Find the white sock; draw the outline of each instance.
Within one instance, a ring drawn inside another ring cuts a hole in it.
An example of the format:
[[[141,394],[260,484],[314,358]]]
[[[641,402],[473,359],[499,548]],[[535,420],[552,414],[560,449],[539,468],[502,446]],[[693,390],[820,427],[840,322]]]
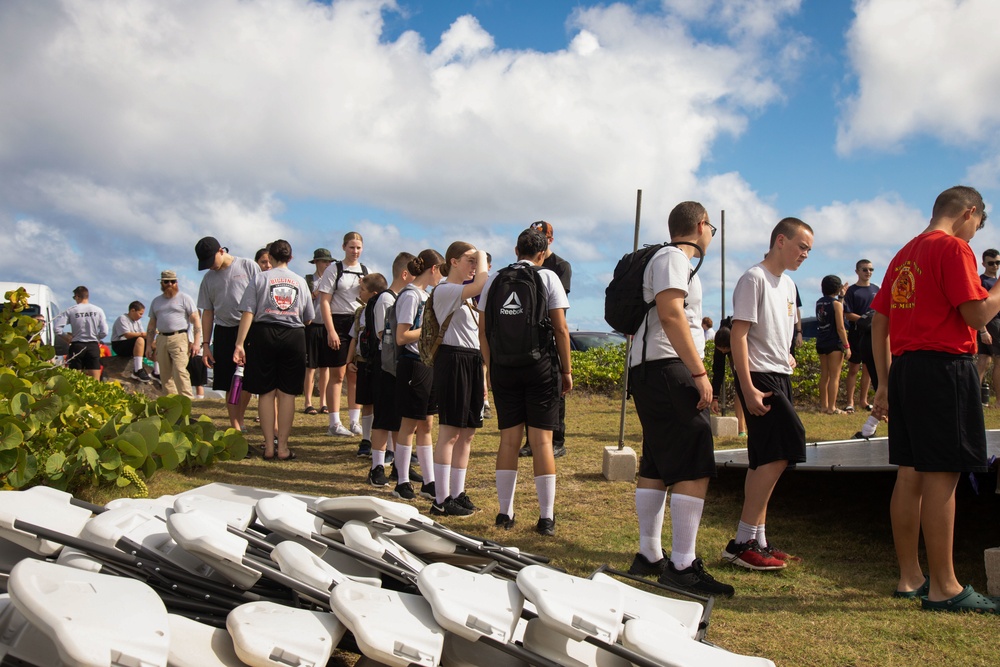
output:
[[[349,418],[349,423],[352,424],[359,423],[361,412],[361,408],[352,408],[348,410]]]
[[[329,422],[329,426],[333,427],[336,425],[341,424],[339,412],[331,411],[328,416]]]
[[[465,491],[465,484],[467,469],[457,468],[451,468],[450,475],[450,495],[455,499]],[[438,477],[439,480],[443,478]]]
[[[514,519],[514,497],[518,472],[517,470],[507,470],[497,469],[495,475],[497,492],[499,504],[499,513],[504,514],[510,518]]]
[[[663,559],[661,540],[666,494],[666,490],[635,488],[635,502],[639,525],[640,539],[639,551],[649,562],[654,563]]]
[[[757,530],[757,526],[740,521],[738,525],[738,528],[735,539],[735,543],[742,544],[746,543],[756,538]]]
[[[387,441],[386,450],[390,452],[395,452],[395,442],[392,431],[387,434]]]
[[[142,367],[143,361],[142,357],[136,356],[132,358],[133,364],[133,372],[138,372]]]
[[[409,482],[409,462],[412,450],[412,446],[397,443],[394,461],[394,464],[398,474],[398,484]]]
[[[869,416],[862,428],[861,432],[864,437],[870,437],[874,435],[876,431],[879,420],[873,416]]]
[[[554,504],[556,488],[556,475],[541,475],[534,478],[539,507],[539,515],[541,519],[550,519],[554,518]]]
[[[158,362],[154,362],[154,369],[153,367],[154,373],[155,373],[159,375],[160,373],[159,363]]]
[[[384,466],[385,462],[385,451],[376,450],[372,449],[372,469],[380,465]]]
[[[696,557],[696,542],[705,500],[700,498],[673,493],[670,497],[670,507],[672,527],[672,549],[670,559],[677,570],[684,570],[691,566]]]
[[[433,449],[431,445],[416,446],[417,456],[424,480],[424,484],[435,483],[436,479],[433,458]]]
[[[362,436],[363,440],[370,440],[373,420],[373,414],[362,416],[361,420],[362,430]]]
[[[450,496],[448,485],[450,478],[451,465],[447,464],[441,464],[433,463],[434,475],[436,481],[435,486],[435,499],[437,504],[440,505]]]
[[[765,524],[761,524],[756,526],[756,534],[755,538],[760,546],[760,547],[765,548],[769,545],[768,544],[765,533]]]

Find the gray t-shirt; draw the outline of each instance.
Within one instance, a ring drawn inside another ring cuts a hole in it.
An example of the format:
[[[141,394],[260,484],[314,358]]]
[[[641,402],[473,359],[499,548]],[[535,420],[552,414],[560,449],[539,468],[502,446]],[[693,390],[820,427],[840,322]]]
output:
[[[479,320],[479,313],[465,304],[472,304],[470,300],[462,300],[461,295],[466,285],[444,282],[434,288],[433,297],[434,312],[438,322],[442,327],[447,317],[453,313],[452,319],[442,339],[442,344],[475,349],[480,349],[478,328]]]
[[[190,323],[191,315],[197,313],[197,309],[194,299],[185,293],[178,292],[175,296],[169,299],[162,294],[154,298],[151,303],[148,312],[150,319],[156,318],[156,329],[160,332],[167,332],[186,331]]]
[[[215,326],[234,327],[239,325],[241,314],[239,305],[247,286],[255,275],[260,274],[260,267],[250,259],[235,257],[228,267],[216,271],[209,269],[205,274],[201,283],[198,298],[198,309],[213,311],[213,322]]]
[[[107,336],[108,332],[106,317],[102,309],[90,303],[80,303],[69,308],[56,317],[53,324],[56,331],[61,333],[67,324],[71,326],[72,336],[72,342],[100,342]]]
[[[315,317],[312,299],[305,279],[287,268],[275,268],[256,275],[246,290],[239,305],[240,312],[253,312],[255,322],[277,324],[292,328],[301,328]]]
[[[126,314],[124,314],[116,319],[112,327],[111,341],[126,341],[124,333],[136,333],[143,334],[146,330],[140,320],[133,320]]]
[[[796,290],[793,280],[787,275],[775,276],[760,263],[746,271],[736,284],[733,295],[733,319],[751,322],[747,337],[749,365],[750,371],[791,375],[793,371],[789,359],[796,315]]]
[[[422,308],[429,296],[427,292],[416,285],[410,285],[402,290],[396,300],[395,306],[396,324],[410,324],[412,329],[419,329],[422,322]],[[405,349],[415,354],[419,354],[419,340],[405,345]]]

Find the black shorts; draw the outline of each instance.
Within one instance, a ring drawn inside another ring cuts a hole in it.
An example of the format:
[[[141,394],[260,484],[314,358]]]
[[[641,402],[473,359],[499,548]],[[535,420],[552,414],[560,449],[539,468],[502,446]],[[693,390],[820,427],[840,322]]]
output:
[[[978,372],[972,356],[929,351],[915,351],[894,357],[890,368],[888,393],[889,407],[889,462],[895,465],[911,467],[920,472],[985,472],[987,468],[987,450]]]
[[[770,406],[770,410],[762,416],[756,416],[744,409],[748,435],[747,444],[750,469],[780,460],[785,460],[792,464],[806,461],[805,438],[805,430],[794,408],[792,401],[790,376],[784,374],[751,372],[751,380],[755,388],[764,393],[773,392],[772,396],[763,398],[764,405]],[[745,407],[746,403],[738,378],[734,386]]]
[[[709,409],[698,410],[699,395],[690,372],[680,359],[661,359],[646,362],[642,371],[632,374],[631,392],[642,427],[643,441],[639,470],[640,477],[661,480],[665,485],[717,476]]]
[[[433,370],[413,357],[401,355],[398,361],[395,388],[395,400],[401,417],[419,420],[425,419],[427,416],[437,414],[438,407],[433,388]]]
[[[204,357],[200,355],[190,357],[187,367],[190,378],[191,387],[202,387],[207,385],[207,368],[204,363]]]
[[[261,395],[277,390],[290,395],[299,395],[303,391],[305,372],[305,335],[304,328],[293,328],[271,323],[253,323],[247,336],[246,353],[247,360],[243,388],[252,393]]]
[[[72,342],[69,344],[68,355],[69,359],[68,366],[70,369],[83,370],[96,370],[101,368],[100,355],[100,346],[98,342],[91,341],[89,342]]]
[[[131,338],[117,341],[112,341],[111,348],[115,355],[123,357],[133,357],[137,338]]]
[[[227,327],[215,325],[213,333],[212,353],[214,360],[212,389],[226,391],[230,389],[233,376],[237,367],[233,359],[239,326]],[[194,383],[194,377],[192,374],[192,386],[200,386]]]
[[[401,417],[397,408],[395,398],[395,386],[396,378],[391,374],[382,370],[380,363],[371,363],[371,380],[374,392],[374,404],[372,428],[376,430],[382,430],[392,432],[398,431],[401,424]]]
[[[375,401],[375,389],[372,378],[373,374],[372,364],[361,361],[356,362],[357,370],[357,379],[355,400],[360,405],[374,405]]]
[[[433,365],[434,393],[439,405],[438,424],[460,428],[481,428],[483,424],[482,415],[484,403],[484,380],[483,359],[479,349],[446,345],[440,345]]]
[[[354,313],[350,314],[333,314],[332,317],[335,329],[340,340],[340,347],[336,350],[331,350],[332,354],[330,367],[335,368],[342,367],[347,364],[347,360],[349,345],[351,338],[349,334],[354,322]]]
[[[992,341],[989,345],[983,343],[981,336],[977,334],[978,354],[983,355],[996,356],[1000,356],[1000,320],[994,319],[987,323],[986,328],[991,337]]]
[[[312,323],[306,326],[306,330],[307,368],[311,369],[332,367],[336,363],[337,353],[328,345],[326,329],[323,324]]]
[[[551,356],[545,356],[535,364],[523,367],[506,367],[491,363],[490,375],[499,429],[511,428],[522,424],[538,429],[555,431],[560,428],[559,413],[559,400],[561,393],[561,379],[558,361]]]
[[[819,343],[817,340],[816,346],[817,354],[822,355],[829,354],[837,351],[841,352],[845,351],[843,345],[840,340],[838,340],[832,343]],[[852,345],[852,353],[853,351],[853,343]]]
[[[848,342],[850,346],[850,354],[848,360],[850,364],[861,364],[864,360],[860,350],[860,333],[855,329],[848,330]]]

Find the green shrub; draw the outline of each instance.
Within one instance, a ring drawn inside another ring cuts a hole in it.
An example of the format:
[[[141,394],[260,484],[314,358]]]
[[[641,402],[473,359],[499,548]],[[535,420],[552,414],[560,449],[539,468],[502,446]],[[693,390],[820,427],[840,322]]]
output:
[[[41,325],[32,318],[20,314],[27,304],[27,295],[23,288],[7,293],[0,319],[0,480],[5,488],[25,488],[40,484],[71,491],[87,485],[115,484],[119,487],[130,487],[141,496],[145,487],[137,471],[148,479],[160,468],[172,469],[209,465],[218,460],[242,459],[248,449],[246,439],[236,430],[217,431],[208,417],[191,418],[191,401],[187,397],[172,395],[152,400],[127,392],[117,383],[102,383],[80,372],[52,365],[54,349],[36,342]]]
[[[593,348],[586,351],[571,351],[574,390],[585,390],[612,396],[620,396],[623,388],[622,384],[625,361],[625,344]]]

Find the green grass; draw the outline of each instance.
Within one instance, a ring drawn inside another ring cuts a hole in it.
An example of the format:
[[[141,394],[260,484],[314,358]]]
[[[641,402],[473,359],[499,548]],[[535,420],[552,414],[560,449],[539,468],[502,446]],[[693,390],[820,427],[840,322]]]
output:
[[[922,613],[915,602],[892,600],[897,574],[888,517],[888,502],[894,478],[891,473],[845,474],[790,472],[783,476],[772,500],[767,523],[769,537],[804,560],[779,573],[751,573],[720,563],[718,553],[735,532],[742,499],[743,471],[722,471],[711,486],[697,548],[712,573],[737,587],[736,598],[716,601],[708,639],[732,651],[766,656],[780,665],[995,665],[1000,617]],[[476,435],[467,492],[483,510],[471,517],[445,521],[460,529],[551,556],[556,564],[584,576],[603,563],[627,569],[638,542],[632,483],[608,483],[601,475],[603,447],[617,444],[620,403],[605,397],[571,394],[567,406],[568,456],[558,461],[557,535],[544,539],[531,532],[537,513],[529,459],[522,459],[515,504],[520,521],[509,533],[491,527],[498,508],[494,484],[494,460],[498,436],[493,419]],[[363,484],[368,465],[355,456],[357,440],[327,438],[325,416],[307,416],[298,412],[291,442],[300,459],[292,463],[271,463],[256,459],[219,465],[192,474],[158,473],[149,484],[151,496],[184,491],[212,481],[321,495],[374,494],[389,498],[389,489],[377,490]],[[986,590],[982,550],[1000,544],[1000,497],[991,492],[976,498],[964,481],[960,489],[956,535],[956,565],[960,580]],[[805,411],[801,414],[809,440],[843,439],[857,431],[868,413],[841,416]],[[640,428],[630,404],[625,441],[638,451]],[[224,424],[224,405],[220,402],[198,402],[195,407]],[[987,410],[987,427],[1000,429],[1000,410]],[[743,446],[744,439],[718,439],[717,448]],[[252,444],[260,444],[258,428],[249,433]],[[669,512],[663,542],[669,551]],[[430,503],[418,498],[417,504],[425,513]]]

